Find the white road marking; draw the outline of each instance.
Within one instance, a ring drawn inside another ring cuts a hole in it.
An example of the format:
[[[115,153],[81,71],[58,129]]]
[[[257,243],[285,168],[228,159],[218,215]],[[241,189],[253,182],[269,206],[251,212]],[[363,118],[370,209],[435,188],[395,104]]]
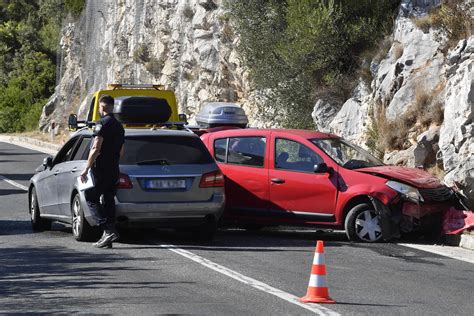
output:
[[[0,175],[0,181],[4,181],[12,185],[25,191],[28,191],[28,187],[25,186],[18,183],[14,181],[4,177],[5,176]]]
[[[425,245],[399,243],[399,245],[411,248],[428,252],[455,259],[471,263],[474,263],[474,251],[460,248],[461,247],[447,246]]]
[[[297,305],[318,315],[341,315],[334,311],[317,304],[306,304],[299,302],[299,298],[293,295],[273,287],[269,285],[239,273],[188,251],[171,245],[159,245],[162,247],[194,261],[204,266],[254,288],[278,297],[293,304]]]

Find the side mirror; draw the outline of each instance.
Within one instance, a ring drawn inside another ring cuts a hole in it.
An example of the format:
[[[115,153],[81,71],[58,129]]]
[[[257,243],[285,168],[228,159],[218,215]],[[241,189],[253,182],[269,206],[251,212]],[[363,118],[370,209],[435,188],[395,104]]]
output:
[[[46,168],[51,168],[53,165],[53,157],[49,156],[45,158],[44,158],[43,162],[43,166]]]
[[[77,115],[75,114],[70,114],[69,118],[68,119],[68,126],[70,130],[77,130],[78,128],[78,124]]]
[[[315,164],[314,167],[314,173],[327,173],[332,174],[333,170],[330,166],[329,168],[326,163],[322,163],[318,164]]]
[[[182,122],[189,123],[187,122],[187,118],[186,114],[179,114],[178,117],[179,121]]]

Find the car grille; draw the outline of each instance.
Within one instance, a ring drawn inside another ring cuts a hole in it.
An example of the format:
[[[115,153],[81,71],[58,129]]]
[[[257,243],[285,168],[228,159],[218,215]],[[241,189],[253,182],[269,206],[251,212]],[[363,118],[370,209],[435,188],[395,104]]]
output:
[[[420,194],[421,194],[426,202],[434,201],[435,202],[440,202],[449,200],[452,195],[452,190],[446,186],[443,186],[438,188],[432,189],[419,189]]]

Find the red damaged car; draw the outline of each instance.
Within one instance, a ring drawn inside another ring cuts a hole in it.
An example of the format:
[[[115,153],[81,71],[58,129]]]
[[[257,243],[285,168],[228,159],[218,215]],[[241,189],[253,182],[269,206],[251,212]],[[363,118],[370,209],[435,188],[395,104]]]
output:
[[[310,225],[327,228],[344,229],[350,240],[373,242],[399,237],[404,233],[427,230],[438,231],[442,212],[456,201],[454,191],[426,172],[418,169],[386,165],[366,151],[335,135],[305,130],[261,129],[233,129],[203,134],[201,138],[217,162],[225,176],[226,206],[225,219],[245,227],[262,227],[268,225]]]

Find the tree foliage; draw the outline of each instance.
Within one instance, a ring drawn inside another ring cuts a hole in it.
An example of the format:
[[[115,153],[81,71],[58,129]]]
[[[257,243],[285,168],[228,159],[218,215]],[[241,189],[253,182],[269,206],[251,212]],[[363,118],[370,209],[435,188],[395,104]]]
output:
[[[37,128],[42,107],[54,90],[56,71],[56,52],[58,47],[61,24],[67,14],[77,14],[77,10],[82,9],[85,0],[0,0],[0,132],[9,132],[29,130]]]
[[[363,52],[373,46],[378,39],[391,27],[395,11],[400,1],[390,0],[328,0],[324,1],[310,0],[250,0],[246,1],[228,1],[227,6],[240,38],[239,50],[248,69],[254,86],[265,94],[263,107],[274,111],[265,111],[273,116],[275,112],[280,112],[283,125],[290,127],[311,128],[313,124],[310,114],[317,95],[324,91],[343,98],[351,88],[352,77],[360,64],[360,57]]]

